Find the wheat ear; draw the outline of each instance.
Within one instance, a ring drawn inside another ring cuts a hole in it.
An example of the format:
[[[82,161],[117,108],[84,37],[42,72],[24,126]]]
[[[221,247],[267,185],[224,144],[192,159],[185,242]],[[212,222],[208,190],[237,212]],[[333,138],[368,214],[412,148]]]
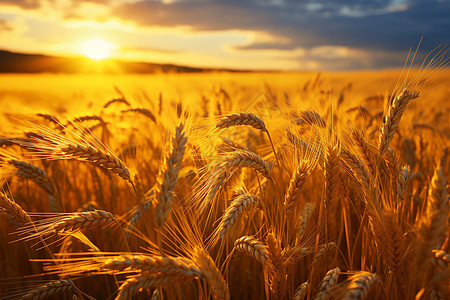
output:
[[[56,217],[40,220],[31,225],[24,226],[17,232],[19,235],[24,236],[21,240],[31,240],[35,238],[46,237],[56,234],[63,234],[75,232],[82,229],[96,227],[104,227],[109,224],[116,221],[113,215],[109,212],[98,210],[90,211],[62,214]]]
[[[123,110],[122,113],[130,112],[134,112],[139,113],[149,118],[154,122],[156,123],[156,119],[154,115],[150,110],[143,108],[130,108],[132,109]]]
[[[192,260],[184,257],[158,256],[137,255],[124,255],[107,258],[99,267],[100,270],[118,272],[136,270],[144,271],[150,273],[161,273],[173,275],[179,275],[197,277],[201,277],[202,273]]]
[[[411,177],[410,167],[408,166],[404,166],[400,171],[398,178],[397,185],[397,195],[401,201],[402,201],[407,190]]]
[[[351,132],[351,138],[355,147],[356,150],[359,155],[360,158],[364,163],[367,167],[370,173],[370,174],[374,174],[374,156],[376,149],[372,149],[372,148],[361,133],[355,129],[354,128]]]
[[[224,117],[216,123],[215,127],[221,129],[230,127],[235,126],[243,125],[247,125],[259,130],[263,131],[267,131],[264,121],[255,115],[251,113],[241,113],[237,114],[231,114]]]
[[[175,188],[178,178],[178,174],[181,167],[181,163],[183,158],[187,141],[187,137],[185,137],[184,126],[185,125],[181,124],[176,128],[176,132],[172,142],[172,148],[169,154],[165,158],[163,165],[163,168],[160,172],[157,183],[156,196],[157,202],[155,210],[155,221],[157,226],[159,227],[163,226],[170,213]]]
[[[131,183],[132,181],[129,170],[121,160],[110,150],[104,145],[97,141],[91,144],[86,142],[83,139],[83,144],[74,141],[54,132],[50,129],[43,126],[37,127],[46,133],[28,133],[29,138],[35,142],[21,142],[20,145],[32,151],[31,155],[39,156],[40,158],[59,159],[69,159],[89,162],[101,168],[114,173]]]
[[[7,162],[17,169],[16,175],[22,177],[26,179],[30,179],[43,189],[50,195],[55,195],[55,190],[52,184],[45,171],[38,167],[26,162],[17,160],[11,160]]]
[[[395,132],[397,131],[400,121],[405,110],[407,105],[410,101],[419,97],[419,93],[405,88],[398,95],[393,98],[389,104],[387,111],[382,121],[380,129],[378,150],[380,155],[384,153],[388,149]]]
[[[20,222],[21,224],[32,223],[32,220],[28,214],[24,211],[20,205],[10,199],[2,192],[0,192],[0,208],[5,211],[12,216],[15,220]]]
[[[230,205],[225,212],[220,223],[218,228],[219,232],[219,238],[223,239],[228,231],[232,228],[234,224],[236,224],[238,220],[245,212],[250,210],[254,207],[258,205],[261,201],[258,196],[251,194],[246,193],[237,196]]]
[[[339,146],[336,144],[331,144],[326,148],[325,159],[325,165],[324,169],[325,181],[325,192],[326,196],[325,203],[326,204],[336,203],[340,196],[341,187],[340,186],[341,182],[340,177],[340,155]]]
[[[300,214],[299,220],[299,224],[297,232],[297,237],[300,238],[302,237],[304,233],[309,220],[310,219],[315,206],[313,202],[309,202],[307,203],[306,203],[302,210]]]
[[[327,125],[325,119],[316,112],[311,110],[301,111],[300,115],[302,119],[301,120],[307,123],[312,126],[317,126],[321,128],[326,128]],[[299,123],[299,121],[296,122]]]
[[[246,253],[252,256],[259,262],[260,262],[264,267],[269,258],[269,254],[267,250],[267,247],[260,241],[251,236],[243,236],[235,241],[234,246],[235,249]]]
[[[329,291],[335,287],[339,278],[340,269],[337,266],[336,268],[329,270],[326,274],[321,283],[319,290],[319,292],[315,298],[315,299],[319,300],[326,299],[329,292]]]
[[[118,294],[115,300],[126,300],[130,299],[141,291],[147,290],[153,288],[177,284],[192,280],[194,277],[190,276],[176,275],[168,275],[163,273],[159,275],[140,275],[129,278],[119,287]]]
[[[193,249],[193,259],[196,265],[199,269],[209,285],[212,297],[216,300],[229,300],[230,298],[228,286],[221,273],[211,257],[204,248],[197,247]]]
[[[296,290],[294,295],[293,300],[302,300],[306,297],[309,286],[309,283],[307,282],[305,282],[299,286]]]
[[[348,289],[344,297],[344,300],[364,300],[366,299],[371,288],[375,282],[380,280],[378,276],[372,273],[361,271],[349,277],[350,284],[348,285]]]
[[[271,180],[270,168],[268,164],[260,157],[256,154],[250,151],[242,150],[239,151],[235,151],[226,156],[226,159],[222,166],[226,169],[244,167],[248,167],[253,169],[265,177]]]
[[[437,168],[431,182],[425,215],[421,218],[419,226],[417,254],[416,257],[418,259],[419,265],[431,258],[431,250],[433,249],[440,248],[442,241],[442,237],[445,236],[448,205],[447,192],[447,180],[443,173],[443,168]]]
[[[289,183],[289,187],[287,191],[285,196],[284,203],[286,209],[286,213],[287,217],[292,216],[298,204],[300,197],[300,193],[307,179],[311,172],[311,163],[305,160],[301,160]]]
[[[348,150],[343,149],[340,154],[341,158],[345,163],[350,171],[352,172],[353,176],[365,189],[365,193],[369,193],[371,182],[371,176],[369,172],[366,167],[359,158]]]
[[[447,269],[450,265],[450,254],[449,254],[444,251],[435,249],[431,251],[433,252],[436,265],[444,269]]]
[[[21,296],[21,299],[28,300],[41,300],[57,295],[63,294],[67,292],[73,293],[75,288],[74,283],[70,280],[57,280],[48,283],[44,285],[38,287],[32,290],[27,292],[25,295]]]
[[[129,171],[121,160],[116,156],[105,152],[98,148],[94,148],[91,146],[85,146],[78,144],[69,144],[65,147],[60,149],[63,155],[69,158],[90,162],[97,166],[112,172],[116,174],[127,181],[132,182]]]

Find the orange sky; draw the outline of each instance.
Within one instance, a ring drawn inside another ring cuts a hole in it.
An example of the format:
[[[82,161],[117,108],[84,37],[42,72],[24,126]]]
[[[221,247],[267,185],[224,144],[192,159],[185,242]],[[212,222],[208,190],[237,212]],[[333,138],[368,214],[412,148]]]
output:
[[[339,70],[401,67],[406,58],[409,48],[416,45],[423,35],[425,40],[421,47],[423,52],[428,51],[449,38],[442,26],[450,23],[446,10],[450,13],[450,1],[398,0],[367,1],[349,0],[332,1],[320,0],[293,1],[289,0],[161,0],[0,0],[0,49],[30,53],[40,53],[54,55],[83,55],[83,44],[93,39],[102,39],[110,44],[110,55],[118,59],[162,63],[171,63],[201,67],[216,67],[246,69],[305,70]],[[416,17],[419,11],[423,17]]]

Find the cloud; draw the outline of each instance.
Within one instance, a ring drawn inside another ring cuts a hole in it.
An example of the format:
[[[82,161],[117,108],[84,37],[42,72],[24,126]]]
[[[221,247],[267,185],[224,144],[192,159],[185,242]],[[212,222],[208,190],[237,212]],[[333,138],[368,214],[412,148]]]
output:
[[[450,4],[450,0],[380,0],[372,1],[348,0],[147,0],[0,0],[0,6],[16,6],[25,10],[28,16],[33,13],[43,19],[50,17],[61,22],[66,29],[86,28],[92,31],[108,31],[113,36],[123,33],[149,36],[156,31],[164,29],[178,36],[177,41],[161,38],[154,49],[136,49],[141,46],[145,47],[150,43],[143,40],[133,44],[137,51],[145,52],[178,53],[171,50],[189,48],[190,52],[204,53],[196,48],[193,42],[199,42],[201,36],[211,44],[208,35],[220,37],[224,34],[236,32],[246,36],[238,41],[217,39],[215,47],[216,54],[246,57],[270,57],[278,60],[289,59],[297,68],[317,66],[333,69],[344,68],[381,68],[402,66],[410,46],[415,46],[422,37],[424,38],[420,49],[419,58],[439,44],[450,44],[450,37],[448,33]],[[4,25],[0,24],[0,30],[5,30]]]
[[[23,9],[28,9],[28,10],[32,9],[36,9],[40,7],[42,1],[38,0],[0,0],[0,6],[14,6],[19,7]]]
[[[0,20],[0,33],[5,32],[13,31],[14,29],[13,27],[8,21],[4,20]]]
[[[115,16],[139,26],[163,26],[168,27],[187,26],[196,31],[240,30],[261,31],[271,35],[287,39],[291,42],[276,43],[258,42],[238,47],[242,50],[249,49],[254,50],[258,49],[265,50],[271,47],[275,49],[294,49],[298,47],[312,48],[325,45],[350,47],[369,50],[404,50],[424,36],[423,48],[430,49],[438,42],[447,43],[449,38],[447,29],[450,25],[448,14],[450,7],[450,1],[418,0],[413,1],[399,0],[359,1],[355,0],[324,1],[326,0],[308,1],[281,0],[277,1],[219,1],[185,0],[169,3],[158,1],[142,1],[120,5],[113,10]]]

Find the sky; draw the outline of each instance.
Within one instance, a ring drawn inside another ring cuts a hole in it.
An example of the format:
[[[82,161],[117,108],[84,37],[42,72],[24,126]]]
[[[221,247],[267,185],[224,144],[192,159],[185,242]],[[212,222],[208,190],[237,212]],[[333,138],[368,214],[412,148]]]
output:
[[[450,0],[212,0],[6,0],[0,0],[0,49],[18,52],[64,56],[83,55],[83,44],[96,38],[110,44],[110,56],[124,60],[169,63],[199,67],[211,67],[245,69],[294,70],[352,70],[397,68],[403,66],[410,48],[415,49],[422,38],[419,53],[422,57],[433,48],[450,43]]]

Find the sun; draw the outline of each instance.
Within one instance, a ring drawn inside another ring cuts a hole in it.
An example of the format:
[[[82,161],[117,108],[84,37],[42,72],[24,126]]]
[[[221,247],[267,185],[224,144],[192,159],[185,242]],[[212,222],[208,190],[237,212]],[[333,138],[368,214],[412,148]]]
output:
[[[100,39],[93,39],[82,44],[82,51],[84,55],[92,59],[100,60],[101,59],[105,59],[110,57],[110,53],[114,45],[104,40]]]

